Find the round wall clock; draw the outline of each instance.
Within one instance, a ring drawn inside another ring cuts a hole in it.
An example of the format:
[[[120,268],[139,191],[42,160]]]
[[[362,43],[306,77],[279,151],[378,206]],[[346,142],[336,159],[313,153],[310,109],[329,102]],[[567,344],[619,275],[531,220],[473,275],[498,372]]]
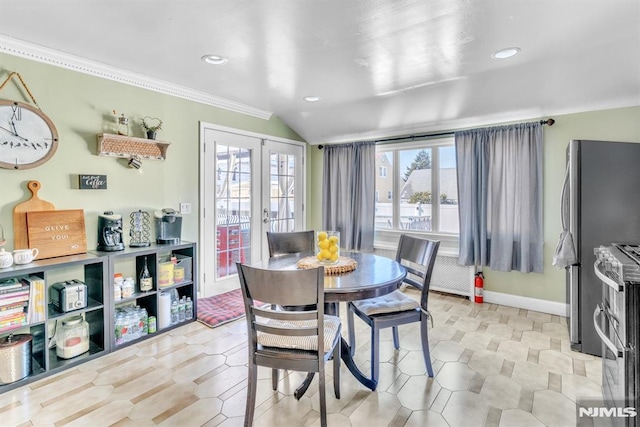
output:
[[[25,103],[7,100],[0,100],[0,168],[15,169],[28,169],[41,165],[54,155],[58,146],[58,134],[55,126],[49,117],[37,108]]]

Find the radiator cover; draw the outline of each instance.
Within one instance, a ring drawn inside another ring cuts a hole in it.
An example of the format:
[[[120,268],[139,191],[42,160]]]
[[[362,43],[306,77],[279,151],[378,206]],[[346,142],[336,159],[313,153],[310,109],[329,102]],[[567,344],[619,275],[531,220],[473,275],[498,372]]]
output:
[[[472,298],[474,294],[474,278],[475,270],[473,266],[464,266],[458,265],[458,256],[454,254],[445,254],[439,253],[437,256],[430,284],[431,290],[460,295]],[[395,258],[395,251],[386,249],[376,249],[374,252],[378,255]]]

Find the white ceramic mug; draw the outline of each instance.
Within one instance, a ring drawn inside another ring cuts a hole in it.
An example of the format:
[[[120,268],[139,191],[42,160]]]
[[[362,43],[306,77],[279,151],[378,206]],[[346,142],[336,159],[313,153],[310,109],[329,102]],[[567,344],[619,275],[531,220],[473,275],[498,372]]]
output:
[[[38,256],[39,252],[37,248],[30,249],[24,249],[14,250],[13,256],[15,264],[26,264],[31,262]]]
[[[0,249],[0,268],[7,268],[13,265],[13,257],[11,253],[12,252],[6,252],[4,249]]]

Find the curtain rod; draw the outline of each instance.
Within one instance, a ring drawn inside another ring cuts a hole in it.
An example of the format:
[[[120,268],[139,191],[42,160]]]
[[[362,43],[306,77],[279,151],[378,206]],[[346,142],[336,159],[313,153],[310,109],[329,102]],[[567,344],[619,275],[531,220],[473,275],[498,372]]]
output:
[[[452,130],[451,132],[431,133],[420,134],[404,136],[395,137],[373,140],[374,143],[383,143],[397,141],[402,140],[406,140],[426,138],[433,138],[447,136],[451,136],[455,134]],[[540,125],[545,125],[552,126],[555,122],[554,118],[549,118],[545,120],[540,120]],[[318,145],[318,149],[323,149],[324,145]]]

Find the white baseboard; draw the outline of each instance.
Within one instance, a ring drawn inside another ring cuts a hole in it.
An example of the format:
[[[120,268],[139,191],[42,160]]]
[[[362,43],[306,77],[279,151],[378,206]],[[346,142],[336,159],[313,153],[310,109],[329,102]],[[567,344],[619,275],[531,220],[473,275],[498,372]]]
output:
[[[569,317],[569,309],[568,304],[551,301],[502,293],[489,291],[485,290],[483,294],[484,298],[484,302],[497,304],[541,312],[565,317]]]

